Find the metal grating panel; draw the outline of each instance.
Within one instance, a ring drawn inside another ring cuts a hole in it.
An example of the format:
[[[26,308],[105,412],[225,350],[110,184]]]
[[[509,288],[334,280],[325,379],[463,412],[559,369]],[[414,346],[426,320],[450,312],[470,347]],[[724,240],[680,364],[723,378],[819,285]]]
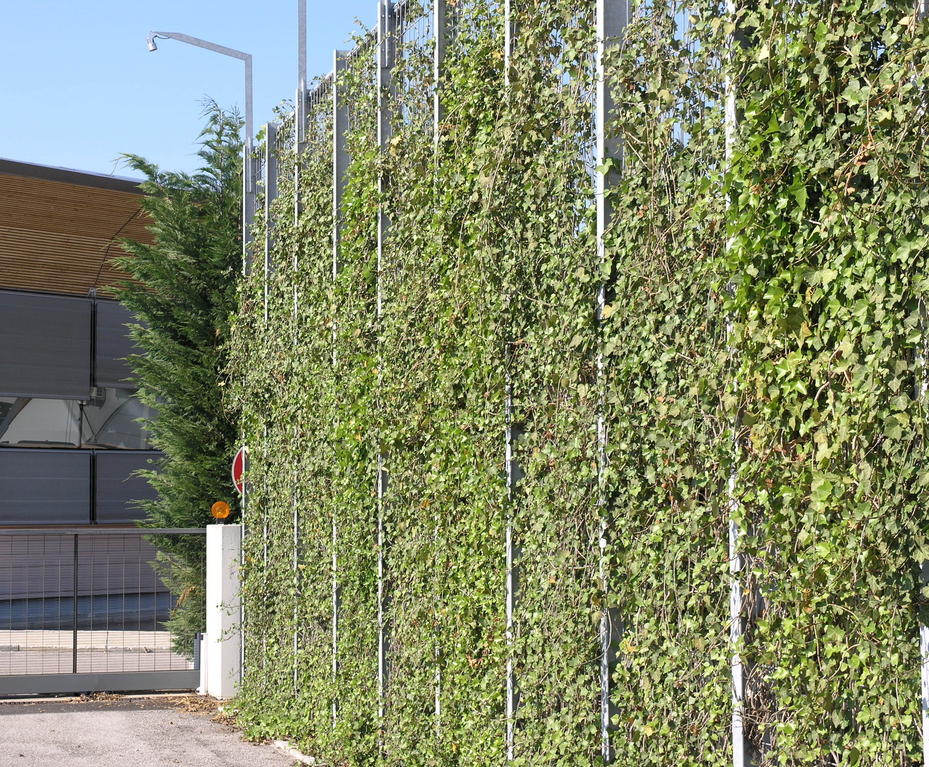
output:
[[[179,536],[203,536],[204,530],[153,531],[136,529],[110,530],[84,531],[0,531],[0,695],[98,690],[189,689],[197,684],[198,659],[179,654],[177,638],[164,625],[185,595],[172,595],[153,565],[158,551],[148,540],[156,532],[158,541],[177,540]]]

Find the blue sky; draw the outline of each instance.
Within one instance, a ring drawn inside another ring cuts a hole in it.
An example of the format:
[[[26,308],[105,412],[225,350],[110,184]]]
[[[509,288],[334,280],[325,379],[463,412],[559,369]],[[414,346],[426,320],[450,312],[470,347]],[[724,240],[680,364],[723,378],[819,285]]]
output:
[[[115,163],[121,152],[139,154],[166,170],[193,171],[198,165],[196,139],[202,127],[202,100],[210,97],[224,107],[236,106],[244,113],[244,62],[173,40],[159,40],[157,52],[149,52],[145,41],[150,30],[180,32],[254,55],[254,130],[274,119],[273,108],[284,100],[292,100],[297,84],[297,0],[275,0],[263,4],[227,0],[0,0],[0,158],[123,176],[132,174]],[[371,28],[376,24],[377,0],[339,0],[333,4],[307,0],[308,31],[307,64],[309,78],[331,71],[334,50],[351,48],[346,42],[359,27],[356,18]]]

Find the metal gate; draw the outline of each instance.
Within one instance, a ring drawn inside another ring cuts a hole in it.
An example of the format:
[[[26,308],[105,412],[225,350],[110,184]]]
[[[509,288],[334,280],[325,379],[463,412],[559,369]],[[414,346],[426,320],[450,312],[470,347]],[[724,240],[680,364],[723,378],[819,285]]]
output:
[[[199,642],[194,634],[198,604],[203,602],[204,529],[90,529],[70,530],[0,530],[0,695],[196,689],[199,685]],[[185,627],[173,632],[165,625],[185,603],[191,618]]]

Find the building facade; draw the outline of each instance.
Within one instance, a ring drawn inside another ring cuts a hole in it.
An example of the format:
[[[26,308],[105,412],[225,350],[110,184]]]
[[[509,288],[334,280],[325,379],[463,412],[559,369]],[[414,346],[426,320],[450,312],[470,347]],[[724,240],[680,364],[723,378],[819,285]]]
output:
[[[149,241],[137,181],[0,159],[0,526],[99,525],[130,525],[141,517],[136,502],[153,497],[149,485],[134,474],[160,455],[150,447],[149,434],[138,420],[152,417],[152,412],[138,400],[125,357],[134,351],[126,326],[133,316],[114,299],[108,287],[126,278],[109,263],[119,253],[119,237]]]

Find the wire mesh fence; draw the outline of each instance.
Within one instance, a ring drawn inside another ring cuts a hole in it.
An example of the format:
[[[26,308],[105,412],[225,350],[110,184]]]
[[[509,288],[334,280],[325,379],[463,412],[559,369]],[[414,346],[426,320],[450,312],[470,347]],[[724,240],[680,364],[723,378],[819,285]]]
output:
[[[198,661],[186,642],[166,625],[182,602],[203,597],[190,588],[177,595],[164,583],[167,564],[164,544],[203,535],[204,530],[111,530],[73,531],[0,530],[0,688],[3,676],[182,671],[195,670]],[[203,572],[201,553],[199,572]]]

